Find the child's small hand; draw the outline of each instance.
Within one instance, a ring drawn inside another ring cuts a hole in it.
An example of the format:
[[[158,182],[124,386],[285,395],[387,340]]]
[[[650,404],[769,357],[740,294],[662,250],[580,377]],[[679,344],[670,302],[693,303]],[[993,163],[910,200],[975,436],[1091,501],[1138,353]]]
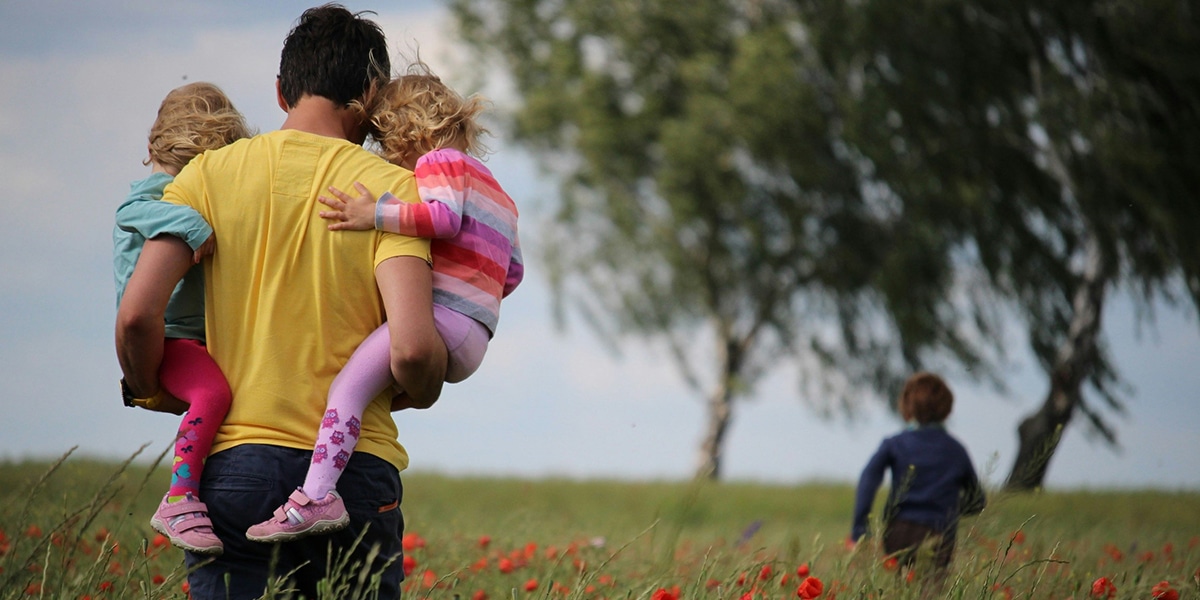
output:
[[[194,252],[193,257],[193,264],[198,264],[207,256],[211,256],[215,250],[215,234],[211,234]]]
[[[336,221],[328,226],[328,230],[369,230],[375,228],[376,199],[366,187],[358,181],[354,185],[360,196],[353,197],[332,186],[328,190],[336,199],[320,195],[317,200],[335,210],[329,211],[322,211],[318,214],[323,218]]]

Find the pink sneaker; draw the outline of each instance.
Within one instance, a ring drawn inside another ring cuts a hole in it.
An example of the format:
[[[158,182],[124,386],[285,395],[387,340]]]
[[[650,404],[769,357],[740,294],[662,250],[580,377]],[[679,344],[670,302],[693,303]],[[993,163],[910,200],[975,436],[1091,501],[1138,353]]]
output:
[[[310,535],[334,532],[345,528],[350,520],[343,501],[336,491],[330,491],[320,500],[312,500],[298,488],[290,496],[286,503],[274,511],[273,517],[248,529],[246,535],[249,540],[269,543],[290,541]]]
[[[152,528],[168,538],[177,547],[199,554],[218,555],[223,552],[223,544],[215,534],[205,506],[189,492],[184,499],[173,503],[168,503],[166,495],[150,520]]]

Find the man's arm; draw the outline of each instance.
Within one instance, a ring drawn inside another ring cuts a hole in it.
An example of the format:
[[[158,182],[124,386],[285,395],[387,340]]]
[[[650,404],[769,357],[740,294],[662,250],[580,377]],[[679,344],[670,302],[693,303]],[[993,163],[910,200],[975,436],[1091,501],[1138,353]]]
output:
[[[181,239],[169,235],[147,240],[127,285],[118,310],[116,325],[116,345],[118,358],[127,385],[134,396],[140,398],[151,398],[159,391],[158,370],[161,362],[164,336],[164,314],[173,290],[192,264],[192,249]]]
[[[393,408],[429,408],[438,398],[444,381],[447,358],[445,346],[434,326],[432,303],[432,272],[427,262],[419,257],[399,256],[384,261],[375,269],[376,280],[384,303],[391,343],[391,370],[396,382],[406,393],[407,399],[398,406],[394,403]]]

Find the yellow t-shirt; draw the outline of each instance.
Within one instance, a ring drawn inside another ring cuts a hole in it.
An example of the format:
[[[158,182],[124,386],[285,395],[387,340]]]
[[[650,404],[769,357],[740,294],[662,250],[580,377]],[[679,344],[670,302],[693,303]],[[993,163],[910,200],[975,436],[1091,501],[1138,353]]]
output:
[[[166,189],[162,200],[193,207],[214,227],[217,252],[205,263],[207,348],[228,379],[235,399],[211,449],[215,453],[240,444],[257,443],[311,449],[322,418],[330,384],[361,341],[386,320],[373,269],[388,257],[411,256],[431,260],[428,240],[374,231],[330,231],[318,212],[327,208],[316,200],[330,185],[352,192],[355,180],[380,194],[385,189],[408,201],[418,201],[414,175],[348,141],[285,129],[261,135],[195,157]],[[367,406],[356,451],[376,455],[403,470],[409,457],[399,442],[386,391]]]

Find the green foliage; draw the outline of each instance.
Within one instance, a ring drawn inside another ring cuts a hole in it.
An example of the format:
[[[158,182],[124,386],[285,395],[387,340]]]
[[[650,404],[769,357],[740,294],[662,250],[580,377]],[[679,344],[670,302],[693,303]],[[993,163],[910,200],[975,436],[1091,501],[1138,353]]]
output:
[[[512,75],[520,102],[511,116],[517,136],[562,176],[562,201],[544,248],[559,309],[568,302],[611,341],[629,335],[667,342],[685,379],[708,397],[711,424],[704,445],[714,473],[733,400],[750,395],[761,374],[787,361],[800,368],[803,398],[825,410],[893,396],[899,380],[917,368],[960,371],[1001,384],[996,370],[1006,356],[999,311],[1012,308],[1024,319],[1033,352],[1068,402],[1040,431],[1066,424],[1077,409],[1105,439],[1116,441],[1103,410],[1123,411],[1121,381],[1105,350],[1098,318],[1074,328],[1080,314],[1101,313],[1108,290],[1126,285],[1145,307],[1158,296],[1176,303],[1181,281],[1194,308],[1200,309],[1200,247],[1191,232],[1200,222],[1200,204],[1193,201],[1200,150],[1200,11],[1175,0],[1091,0],[1076,3],[817,0],[749,2],[654,0],[452,0],[451,5],[467,41],[484,61]]]
[[[489,598],[649,598],[658,590],[679,590],[679,598],[725,600],[754,591],[753,599],[795,598],[800,565],[824,583],[824,596],[918,598],[931,583],[919,562],[912,583],[889,567],[872,541],[845,548],[854,493],[848,486],[828,484],[776,485],[700,482],[644,482],[454,478],[430,474],[405,474],[406,552],[411,573],[406,585],[406,598],[472,598],[481,591]],[[1200,513],[1192,509],[1200,499],[1195,491],[1075,491],[1013,496],[993,493],[985,512],[961,524],[955,560],[939,598],[1085,597],[1095,579],[1106,576],[1117,585],[1117,599],[1148,597],[1151,586],[1165,580],[1187,598],[1200,593],[1192,577],[1200,558]],[[69,459],[55,463],[0,463],[0,598],[185,598],[182,553],[159,540],[146,522],[161,491],[152,483],[170,478],[164,467]],[[373,575],[342,566],[325,583],[320,598],[370,598]],[[271,590],[288,596],[277,580]]]

